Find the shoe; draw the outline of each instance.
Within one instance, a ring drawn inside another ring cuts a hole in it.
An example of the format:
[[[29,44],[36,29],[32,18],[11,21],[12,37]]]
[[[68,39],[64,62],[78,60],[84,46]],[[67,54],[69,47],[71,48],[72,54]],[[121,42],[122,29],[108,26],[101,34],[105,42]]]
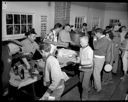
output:
[[[106,81],[102,82],[102,85],[107,85],[108,83],[109,82]]]
[[[8,89],[6,90],[5,90],[2,96],[7,96],[9,93]]]
[[[125,77],[124,76],[119,79],[124,80]]]
[[[110,80],[108,83],[112,84],[113,82],[113,80]]]
[[[88,100],[88,95],[85,95],[87,96],[82,97],[82,101]]]

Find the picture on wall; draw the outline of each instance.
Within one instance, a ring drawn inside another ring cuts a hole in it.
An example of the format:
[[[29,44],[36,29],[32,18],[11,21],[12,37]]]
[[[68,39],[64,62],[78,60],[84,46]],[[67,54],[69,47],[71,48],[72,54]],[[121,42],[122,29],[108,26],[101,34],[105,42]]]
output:
[[[93,17],[92,22],[92,28],[96,27],[100,27],[100,18],[98,17]]]
[[[110,19],[109,24],[110,25],[114,25],[116,23],[120,23],[120,20],[118,19]]]

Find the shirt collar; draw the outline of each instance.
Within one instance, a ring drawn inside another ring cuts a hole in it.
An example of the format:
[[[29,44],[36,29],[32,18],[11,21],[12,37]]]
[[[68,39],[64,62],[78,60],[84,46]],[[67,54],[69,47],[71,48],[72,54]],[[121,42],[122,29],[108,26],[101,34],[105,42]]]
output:
[[[53,30],[53,33],[56,34],[55,30]]]
[[[106,36],[104,35],[103,34],[100,38],[100,39]]]

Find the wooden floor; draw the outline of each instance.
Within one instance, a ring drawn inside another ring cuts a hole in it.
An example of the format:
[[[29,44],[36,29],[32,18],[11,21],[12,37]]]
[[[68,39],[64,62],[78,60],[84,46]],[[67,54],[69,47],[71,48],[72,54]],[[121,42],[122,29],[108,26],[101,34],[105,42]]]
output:
[[[125,76],[124,80],[122,80],[119,78],[123,75],[118,74],[120,75],[113,75],[113,83],[106,85],[102,85],[102,89],[101,93],[97,94],[94,90],[91,90],[89,94],[89,99],[87,100],[108,100],[106,101],[111,100],[124,100],[126,95],[126,91],[128,91],[128,76]],[[73,88],[65,94],[62,96],[61,100],[64,101],[68,101],[66,100],[73,101],[80,101],[80,93],[77,86],[76,86]],[[23,100],[28,100],[26,99],[30,100],[29,99],[31,100],[31,97],[25,96],[27,95],[22,95],[22,101]],[[9,98],[6,97],[3,99],[8,101],[7,99]],[[18,101],[18,100],[17,98],[16,102]],[[19,99],[20,101],[21,99],[21,98]]]
[[[106,85],[102,85],[102,89],[104,90],[100,91],[102,92],[98,94],[94,91],[91,92],[90,90],[89,97],[88,101],[89,100],[108,100],[106,101],[111,100],[124,100],[126,95],[126,91],[128,90],[128,76],[125,76],[124,80],[121,80],[120,77],[122,76],[118,75],[113,75],[113,83]],[[80,101],[80,95],[78,89],[77,85],[76,87],[75,87],[69,92],[60,99],[64,101],[65,100],[76,101],[74,100]]]

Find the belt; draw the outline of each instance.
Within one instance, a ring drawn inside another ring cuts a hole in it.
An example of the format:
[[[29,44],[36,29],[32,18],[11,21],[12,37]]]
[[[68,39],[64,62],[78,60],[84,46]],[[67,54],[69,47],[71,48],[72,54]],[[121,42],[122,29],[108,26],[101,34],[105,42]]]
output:
[[[94,55],[94,57],[99,58],[105,58],[105,56]]]

